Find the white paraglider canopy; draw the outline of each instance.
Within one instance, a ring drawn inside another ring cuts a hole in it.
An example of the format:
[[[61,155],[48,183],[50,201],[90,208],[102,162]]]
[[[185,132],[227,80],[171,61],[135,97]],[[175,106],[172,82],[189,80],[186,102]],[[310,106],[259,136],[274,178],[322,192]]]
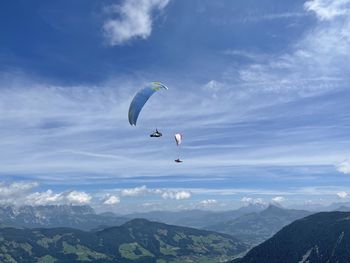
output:
[[[183,135],[179,133],[176,133],[175,136],[175,140],[178,147],[181,143],[183,138]]]

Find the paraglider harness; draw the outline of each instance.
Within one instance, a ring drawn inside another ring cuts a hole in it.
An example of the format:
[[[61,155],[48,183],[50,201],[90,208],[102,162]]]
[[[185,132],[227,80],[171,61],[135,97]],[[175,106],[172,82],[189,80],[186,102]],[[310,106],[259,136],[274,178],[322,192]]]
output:
[[[183,161],[179,159],[176,159],[175,162],[178,163],[182,163]]]
[[[150,137],[161,137],[162,135],[163,134],[156,129],[156,131],[151,134],[150,133]]]

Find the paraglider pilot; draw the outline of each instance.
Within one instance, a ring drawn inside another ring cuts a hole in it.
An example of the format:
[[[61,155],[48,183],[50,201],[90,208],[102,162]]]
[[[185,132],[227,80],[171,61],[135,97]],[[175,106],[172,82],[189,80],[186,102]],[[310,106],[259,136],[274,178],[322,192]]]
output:
[[[151,134],[150,133],[150,137],[161,137],[162,135],[163,134],[156,129],[156,131]]]

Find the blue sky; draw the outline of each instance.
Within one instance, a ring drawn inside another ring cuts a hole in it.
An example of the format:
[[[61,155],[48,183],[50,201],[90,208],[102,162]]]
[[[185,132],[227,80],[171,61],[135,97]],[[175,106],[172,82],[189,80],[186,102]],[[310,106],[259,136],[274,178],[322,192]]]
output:
[[[290,206],[347,201],[350,192],[349,111],[350,1],[310,0],[306,1],[248,0],[243,1],[177,0],[67,1],[15,1],[0,3],[0,88],[0,134],[2,138],[0,145],[0,196],[5,203],[28,204],[67,203],[90,204],[100,210],[110,210],[122,213],[158,209],[183,209],[187,208],[230,209],[249,203],[277,202],[285,206]],[[154,95],[141,113],[137,127],[130,127],[127,118],[128,107],[135,92],[151,81],[161,81],[170,89]],[[176,149],[173,137],[177,131],[185,134],[182,149]],[[148,136],[156,126],[164,133],[162,138],[153,140]],[[173,162],[179,155],[185,162],[179,165]]]

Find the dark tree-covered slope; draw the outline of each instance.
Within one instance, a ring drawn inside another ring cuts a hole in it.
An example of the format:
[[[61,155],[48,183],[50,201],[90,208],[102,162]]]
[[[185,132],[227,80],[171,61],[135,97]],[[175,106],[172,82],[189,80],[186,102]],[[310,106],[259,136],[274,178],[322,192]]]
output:
[[[233,262],[246,263],[299,263],[297,262],[306,263],[346,263],[350,262],[350,212],[321,212],[296,221],[285,227],[271,238],[255,248],[253,248],[244,258]]]

